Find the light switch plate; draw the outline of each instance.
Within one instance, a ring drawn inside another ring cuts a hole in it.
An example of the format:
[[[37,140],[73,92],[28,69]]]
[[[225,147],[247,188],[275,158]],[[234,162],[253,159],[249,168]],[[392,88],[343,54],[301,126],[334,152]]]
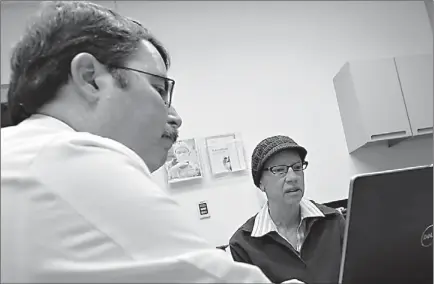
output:
[[[200,201],[197,206],[199,217],[201,219],[203,219],[210,218],[210,214],[209,210],[208,203],[207,201]]]

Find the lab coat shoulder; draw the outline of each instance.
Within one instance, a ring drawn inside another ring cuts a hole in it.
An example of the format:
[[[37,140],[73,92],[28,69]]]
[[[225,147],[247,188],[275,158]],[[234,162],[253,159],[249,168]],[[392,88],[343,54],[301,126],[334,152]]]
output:
[[[105,240],[115,245],[117,251],[122,250],[124,255],[117,260],[93,258],[90,263],[66,259],[49,262],[52,277],[59,271],[59,278],[71,273],[69,280],[108,281],[107,277],[121,281],[131,281],[136,278],[138,282],[161,281],[214,282],[268,282],[258,268],[235,263],[223,253],[215,249],[200,236],[194,222],[194,217],[189,215],[165,192],[158,187],[151,179],[150,172],[144,163],[134,152],[114,141],[83,133],[77,133],[73,135],[61,135],[53,140],[40,151],[32,163],[31,169],[49,191],[60,200],[93,230],[105,236]],[[93,234],[81,234],[82,239]],[[50,277],[45,280],[54,280]]]
[[[32,165],[32,170],[52,193],[62,200],[88,222],[114,240],[133,258],[147,258],[162,257],[194,248],[208,247],[206,243],[192,231],[189,223],[190,217],[183,214],[178,204],[152,181],[149,171],[144,163],[134,152],[112,140],[102,138],[84,134],[79,134],[65,137],[61,136],[53,140],[38,154]],[[164,244],[168,246],[166,250],[157,249],[156,243]]]

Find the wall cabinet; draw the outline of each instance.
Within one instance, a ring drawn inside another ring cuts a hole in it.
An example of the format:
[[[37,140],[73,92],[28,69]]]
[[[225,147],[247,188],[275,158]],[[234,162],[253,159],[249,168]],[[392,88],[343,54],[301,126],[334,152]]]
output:
[[[415,136],[433,133],[433,56],[428,54],[423,55],[396,57],[395,60],[402,91],[413,135]]]
[[[390,145],[415,135],[421,135],[432,134],[433,118],[432,106],[433,102],[433,93],[432,89],[433,81],[433,64],[432,55],[416,55],[393,58],[385,58],[370,60],[347,62],[333,79],[336,94],[348,149],[350,153],[366,145],[385,141]]]

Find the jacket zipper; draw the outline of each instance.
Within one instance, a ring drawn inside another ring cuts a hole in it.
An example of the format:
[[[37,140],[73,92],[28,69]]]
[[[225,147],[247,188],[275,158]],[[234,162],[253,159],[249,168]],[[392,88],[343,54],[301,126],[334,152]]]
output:
[[[306,223],[306,230],[304,238],[300,248],[300,256],[301,258],[301,254],[305,241],[306,241],[308,236],[310,232],[312,227],[314,224],[318,219],[317,218],[313,219],[310,223],[308,227]]]

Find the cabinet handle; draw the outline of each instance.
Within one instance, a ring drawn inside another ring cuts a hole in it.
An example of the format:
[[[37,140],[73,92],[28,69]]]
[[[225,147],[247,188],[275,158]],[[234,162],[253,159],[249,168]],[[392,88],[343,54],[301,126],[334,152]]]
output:
[[[382,140],[389,139],[400,138],[406,134],[406,131],[395,131],[397,132],[393,132],[385,133],[381,134],[371,135],[371,140]]]
[[[420,134],[429,134],[433,132],[433,127],[424,127],[426,128],[421,128],[417,129],[417,133]]]

